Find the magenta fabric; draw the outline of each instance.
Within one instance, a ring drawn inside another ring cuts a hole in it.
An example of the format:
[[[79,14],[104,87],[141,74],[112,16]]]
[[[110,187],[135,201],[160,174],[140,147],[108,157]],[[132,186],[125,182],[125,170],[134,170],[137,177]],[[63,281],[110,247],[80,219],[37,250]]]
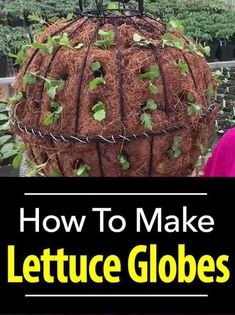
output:
[[[220,140],[217,144],[212,153],[212,155],[208,160],[204,168],[204,176],[209,177],[235,177],[235,128],[231,128],[233,129],[228,130]]]

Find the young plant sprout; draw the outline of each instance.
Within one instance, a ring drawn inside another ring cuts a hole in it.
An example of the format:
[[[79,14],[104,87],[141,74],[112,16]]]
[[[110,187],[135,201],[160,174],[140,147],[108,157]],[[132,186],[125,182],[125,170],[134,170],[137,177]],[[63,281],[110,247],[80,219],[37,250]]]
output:
[[[10,52],[9,51],[8,56],[15,59],[15,65],[22,65],[24,62],[26,58],[27,54],[27,49],[31,47],[30,45],[26,44],[27,45],[23,45],[17,54],[15,54]]]
[[[163,44],[163,49],[166,46],[173,47],[181,50],[184,49],[184,40],[181,38],[175,38],[172,34],[168,32],[169,33],[165,33],[162,38]]]
[[[101,63],[98,61],[96,61],[92,63],[90,67],[93,72],[95,72],[101,70]]]
[[[103,77],[98,77],[89,82],[89,88],[90,90],[94,90],[97,89],[98,86],[101,85],[105,84],[105,81]]]
[[[142,108],[142,112],[143,112],[140,117],[141,124],[143,124],[146,130],[152,130],[154,126],[154,124],[151,112],[157,109],[157,105],[153,99],[149,99],[148,101],[147,99],[146,105]]]
[[[42,173],[43,169],[47,166],[49,160],[49,158],[46,162],[39,165],[37,165],[34,161],[28,160],[26,162],[28,170],[28,172],[27,176],[30,177],[34,177],[38,175],[43,175]]]
[[[103,49],[110,49],[114,44],[115,35],[113,31],[109,31],[99,30],[98,33],[100,37],[100,39],[95,42],[95,45]]]
[[[33,72],[28,72],[24,75],[23,80],[23,86],[26,87],[28,85],[32,85],[36,83],[38,78],[39,78],[38,74]]]
[[[193,101],[194,103],[195,99],[194,95],[190,92],[188,92],[187,95],[187,101],[192,103]]]
[[[50,78],[41,78],[45,80],[46,84],[47,94],[50,98],[54,100],[56,96],[57,92],[63,90],[65,85],[65,81],[61,79],[57,80],[57,79],[52,78],[48,77]]]
[[[188,108],[187,113],[188,111],[188,115],[191,115],[189,116],[196,114],[201,114],[202,112],[202,106],[199,104],[191,104]]]
[[[187,76],[189,73],[189,69],[188,64],[184,63],[183,63],[181,59],[176,59],[175,63],[178,69],[183,76]]]
[[[191,116],[197,114],[201,114],[202,112],[202,105],[198,104],[195,103],[195,99],[196,100],[194,96],[191,92],[188,92],[186,96],[186,104],[188,105],[187,112],[189,116]]]
[[[142,108],[143,111],[150,110],[152,111],[157,109],[157,105],[153,99],[148,99],[145,106]]]
[[[43,120],[43,124],[46,126],[49,126],[57,122],[59,119],[63,110],[63,108],[60,104],[56,102],[52,102],[50,105],[51,109],[51,111],[48,111]]]
[[[66,49],[80,49],[85,45],[82,43],[80,43],[75,46],[76,47],[71,46],[69,42],[69,38],[67,33],[62,34],[64,35],[50,36],[48,36],[47,39],[47,43],[43,43],[37,42],[32,43],[32,48],[37,49],[43,50],[46,54],[53,54],[53,53],[56,49],[60,47],[64,47]]]
[[[175,19],[170,19],[170,20],[167,25],[167,31],[170,32],[178,32],[183,34],[184,32],[184,28],[180,21]]]
[[[89,170],[90,172],[91,168],[90,166],[86,164],[81,162],[78,166],[79,167],[75,170],[75,174],[79,177],[88,177],[90,176],[89,174]]]
[[[142,36],[137,33],[134,33],[133,36],[133,40],[135,44],[141,47],[149,47],[150,45],[154,45],[154,42],[151,40],[147,40]]]
[[[198,46],[198,50],[205,56],[210,56],[210,52],[211,52],[210,46],[202,46],[200,43]]]
[[[178,136],[174,136],[172,145],[169,151],[168,150],[168,155],[171,160],[175,160],[179,158],[181,155],[181,147],[180,149],[181,138]]]
[[[106,111],[105,104],[103,102],[99,101],[92,107],[92,113],[95,120],[99,121],[103,121],[106,117]]]
[[[149,86],[149,90],[153,95],[157,95],[159,92],[159,91],[158,87],[151,82],[150,82]]]
[[[53,53],[55,49],[56,48],[52,45],[51,45],[44,43],[43,43],[36,42],[32,43],[32,48],[36,49],[41,50],[45,53],[48,54],[53,54]]]
[[[61,79],[58,80],[50,77],[46,78],[38,75],[37,73],[28,72],[24,75],[23,80],[23,86],[25,87],[28,85],[32,85],[36,83],[37,81],[37,79],[43,79],[46,83],[46,87],[48,96],[52,99],[54,100],[58,91],[60,91],[64,89],[65,81]]]
[[[144,73],[141,73],[139,76],[140,79],[143,80],[150,79],[150,80],[159,78],[160,77],[160,73],[159,68],[157,65],[152,65],[151,67],[150,65],[150,70]]]
[[[19,91],[16,95],[13,96],[8,98],[7,100],[9,104],[18,104],[24,100],[25,99],[24,96],[23,92]]]
[[[126,171],[130,169],[130,163],[126,154],[122,153],[118,155],[117,158],[121,167],[123,171]]]
[[[190,52],[197,55],[201,57],[204,57],[204,55],[209,56],[210,56],[210,47],[208,46],[202,46],[201,44],[197,45],[191,41],[190,42],[188,48]]]
[[[101,63],[98,61],[94,61],[90,66],[91,70],[92,70],[95,77],[94,79],[90,81],[88,85],[90,90],[94,90],[97,89],[98,85],[100,85],[105,84],[105,80],[102,76],[101,67],[102,69]]]

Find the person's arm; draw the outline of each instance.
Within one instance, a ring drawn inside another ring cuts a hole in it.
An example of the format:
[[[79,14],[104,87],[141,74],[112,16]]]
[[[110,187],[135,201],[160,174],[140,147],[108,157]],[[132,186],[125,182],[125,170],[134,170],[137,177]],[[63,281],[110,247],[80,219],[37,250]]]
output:
[[[217,144],[212,153],[212,155],[208,160],[204,168],[204,176],[207,177],[235,177],[235,128],[231,128],[233,129],[228,130],[220,140]]]

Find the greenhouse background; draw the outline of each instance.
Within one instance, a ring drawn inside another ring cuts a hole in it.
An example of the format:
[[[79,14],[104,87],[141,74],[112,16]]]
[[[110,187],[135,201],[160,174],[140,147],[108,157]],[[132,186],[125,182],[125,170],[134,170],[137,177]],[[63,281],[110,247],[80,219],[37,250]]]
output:
[[[205,149],[196,168],[196,174],[200,176],[202,167],[213,147],[222,134],[228,129],[234,126],[235,122],[235,0],[145,0],[145,10],[154,17],[160,18],[166,22],[173,17],[181,21],[186,35],[205,46],[210,46],[211,52],[207,58],[211,68],[220,76],[220,87],[217,96],[217,101],[220,105],[220,110],[214,133],[208,149]],[[12,95],[13,90],[12,85],[19,66],[16,60],[21,57],[19,52],[22,46],[30,43],[35,35],[48,24],[61,18],[69,20],[79,11],[78,0],[42,0],[38,1],[34,0],[0,0],[0,116],[0,136],[5,135],[11,137],[9,127],[6,121],[7,114],[1,106],[6,98]],[[0,176],[19,174],[19,171],[9,166],[10,160],[0,160]],[[125,5],[132,8],[136,6],[136,1],[132,0],[128,1],[125,0]],[[85,6],[89,8],[94,5],[94,0],[84,0]],[[105,1],[106,6],[111,2],[115,5],[115,1]]]

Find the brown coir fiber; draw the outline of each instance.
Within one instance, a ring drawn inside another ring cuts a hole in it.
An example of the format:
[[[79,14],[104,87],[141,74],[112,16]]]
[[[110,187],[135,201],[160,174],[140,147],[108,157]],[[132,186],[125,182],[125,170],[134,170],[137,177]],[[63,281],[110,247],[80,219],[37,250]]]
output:
[[[15,131],[27,145],[27,157],[38,165],[48,162],[43,171],[47,175],[55,171],[64,176],[76,176],[75,170],[81,162],[90,166],[89,176],[185,176],[190,174],[200,154],[200,145],[206,146],[216,117],[216,108],[210,109],[206,92],[208,86],[216,87],[209,68],[204,58],[195,53],[190,52],[188,39],[176,32],[171,36],[184,39],[184,50],[162,45],[162,37],[166,31],[165,25],[150,18],[130,17],[119,17],[102,19],[82,17],[70,22],[58,22],[38,36],[37,41],[46,42],[47,36],[60,35],[67,32],[71,47],[83,42],[84,47],[78,50],[59,47],[51,56],[40,50],[30,49],[27,59],[18,74],[15,87],[16,93],[22,91],[26,99],[16,107],[16,119],[25,127],[52,135],[73,136],[79,135],[88,137],[88,143],[57,141],[52,137],[43,138],[14,127]],[[65,80],[65,88],[56,94],[56,101],[64,107],[58,122],[45,127],[43,120],[50,107],[50,98],[48,97],[44,81],[39,79],[35,84],[24,87],[22,81],[24,75],[29,72],[36,72],[39,76]],[[151,112],[154,124],[152,131],[145,129],[140,119],[143,107],[149,98],[154,100],[158,108]],[[109,49],[102,49],[95,45],[100,29],[114,32],[115,38],[114,45]],[[149,89],[150,80],[140,80],[139,75],[149,70],[151,65],[158,65],[160,72],[160,77],[151,81],[160,92],[153,96]],[[96,61],[100,62],[105,83],[92,90],[88,89],[88,84],[95,77],[89,65]],[[106,104],[106,119],[100,122],[94,119],[91,109],[98,100]],[[189,115],[187,97],[189,93],[194,97],[193,103],[202,105],[202,113]],[[180,156],[173,159],[168,155],[176,136],[180,139]],[[122,138],[113,143],[104,140],[89,141],[90,137],[100,136],[107,138],[119,135],[133,138],[129,141]],[[148,47],[140,47],[132,40],[135,32],[147,40],[151,40],[153,44]],[[117,157],[121,153],[128,157],[130,168],[125,172],[120,165]],[[182,75],[174,62],[178,59],[188,66],[189,72],[186,76]]]

